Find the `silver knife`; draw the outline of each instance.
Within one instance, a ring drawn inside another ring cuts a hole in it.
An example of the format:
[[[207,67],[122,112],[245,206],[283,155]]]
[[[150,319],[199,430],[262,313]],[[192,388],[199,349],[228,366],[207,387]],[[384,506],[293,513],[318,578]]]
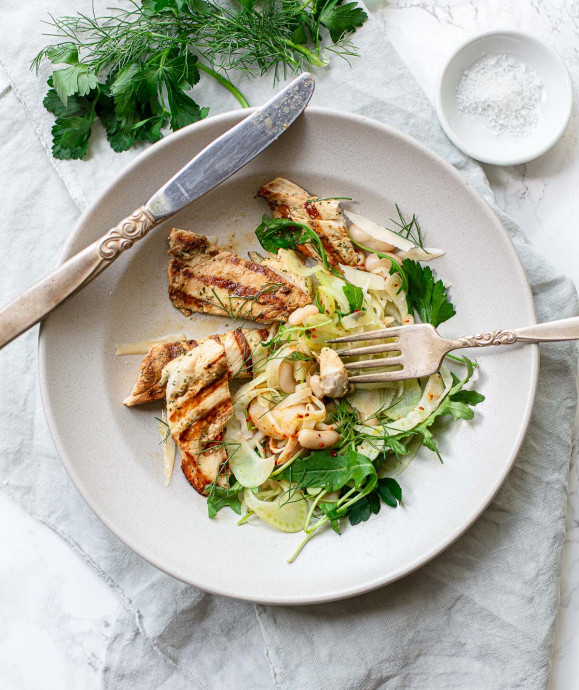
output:
[[[211,190],[243,167],[277,139],[303,111],[311,98],[314,88],[314,80],[312,74],[304,73],[294,80],[272,99],[204,149],[184,167],[142,206],[99,239],[77,254],[10,303],[0,311],[0,349],[41,320],[69,297],[81,289],[125,251],[159,224]]]

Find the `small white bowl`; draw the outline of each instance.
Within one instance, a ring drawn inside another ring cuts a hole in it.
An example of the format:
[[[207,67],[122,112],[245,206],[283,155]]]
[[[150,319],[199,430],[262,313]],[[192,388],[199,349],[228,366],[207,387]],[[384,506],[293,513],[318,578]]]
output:
[[[545,153],[559,140],[569,121],[573,103],[573,87],[567,67],[556,51],[531,34],[513,29],[484,32],[473,36],[455,50],[441,70],[436,89],[436,111],[443,129],[454,144],[466,154],[482,162],[499,165],[514,165],[532,160]],[[517,58],[528,64],[538,75],[543,83],[544,91],[542,103],[543,111],[540,122],[530,134],[523,136],[495,133],[490,130],[484,116],[473,115],[459,111],[457,105],[457,87],[465,71],[484,56],[504,54]]]

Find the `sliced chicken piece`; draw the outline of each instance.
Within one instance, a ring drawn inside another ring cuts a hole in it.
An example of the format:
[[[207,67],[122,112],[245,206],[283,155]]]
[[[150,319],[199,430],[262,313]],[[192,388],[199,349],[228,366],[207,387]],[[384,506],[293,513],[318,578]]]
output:
[[[163,369],[171,361],[200,345],[206,341],[187,340],[175,343],[152,345],[142,361],[138,379],[130,396],[124,400],[124,404],[130,407],[165,398],[166,385],[161,379]],[[238,329],[210,337],[224,345],[229,377],[248,378],[253,377],[253,366],[263,357],[262,343],[270,338],[270,330],[266,328],[260,329]]]
[[[250,320],[266,323],[274,321],[286,321],[293,310],[312,301],[306,293],[284,277],[269,268],[244,259],[209,242],[206,237],[185,230],[173,229],[170,235],[170,254],[174,256],[169,265],[169,294],[174,306],[188,316],[193,312],[201,312],[224,316],[237,320]]]
[[[276,178],[258,191],[258,195],[266,199],[275,218],[285,218],[302,223],[312,228],[320,238],[329,260],[333,265],[344,264],[355,266],[358,258],[347,231],[347,224],[337,200],[317,200],[316,195],[311,195],[299,186],[284,178]],[[305,244],[298,247],[301,253],[316,258],[317,254],[312,244]]]
[[[168,363],[163,370],[162,382],[166,382],[167,418],[171,434],[181,452],[183,472],[188,480],[199,493],[204,493],[207,487],[214,482],[221,486],[227,486],[227,473],[225,467],[227,456],[225,448],[219,445],[223,430],[234,413],[229,388],[229,374],[224,345],[210,337],[202,344]]]
[[[301,275],[295,271],[305,265],[303,260],[295,251],[288,249],[280,248],[277,254],[269,253],[263,258],[256,252],[249,252],[251,261],[267,267],[288,280],[305,292],[311,298],[313,295],[313,283],[311,277]]]
[[[321,389],[325,395],[335,398],[339,398],[345,396],[349,388],[347,371],[342,361],[336,351],[327,347],[323,347],[319,355],[320,377],[320,385]]]

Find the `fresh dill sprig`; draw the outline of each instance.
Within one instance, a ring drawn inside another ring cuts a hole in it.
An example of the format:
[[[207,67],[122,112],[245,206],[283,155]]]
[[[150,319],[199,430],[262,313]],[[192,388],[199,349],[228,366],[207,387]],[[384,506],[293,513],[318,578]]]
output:
[[[200,107],[187,93],[198,82],[200,71],[227,88],[243,108],[250,105],[229,78],[230,72],[239,71],[254,76],[272,72],[274,80],[289,73],[327,65],[329,51],[346,59],[357,55],[348,37],[368,19],[365,11],[354,2],[341,3],[337,0],[242,0],[237,4],[207,0],[131,0],[129,8],[111,8],[108,14],[101,16],[80,13],[61,17],[50,16],[47,35],[54,41],[39,52],[31,64],[37,70],[45,59],[57,67],[49,80],[50,88],[43,105],[57,117],[53,132],[53,156],[63,159],[86,157],[93,123],[98,116],[103,123],[112,149],[123,152],[139,141],[153,142],[162,137],[161,130],[168,125],[174,130],[204,118],[209,109]]]
[[[216,303],[205,299],[206,303],[221,311],[234,322],[253,320],[257,320],[263,315],[263,311],[254,314],[254,305],[260,304],[260,299],[265,296],[274,295],[281,288],[285,286],[281,283],[276,283],[266,282],[256,295],[246,296],[240,296],[233,293],[228,289],[226,302],[222,299],[213,287],[212,292],[215,298]],[[240,300],[239,304],[236,300]]]

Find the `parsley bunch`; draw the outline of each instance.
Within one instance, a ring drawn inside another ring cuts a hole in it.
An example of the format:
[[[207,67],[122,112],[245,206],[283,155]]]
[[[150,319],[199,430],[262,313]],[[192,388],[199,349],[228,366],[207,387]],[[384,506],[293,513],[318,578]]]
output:
[[[57,117],[53,130],[53,156],[62,159],[81,159],[86,156],[93,124],[98,117],[104,126],[111,147],[118,152],[126,150],[139,141],[154,142],[161,138],[165,126],[175,130],[204,118],[210,109],[198,105],[189,93],[199,80],[201,71],[216,80],[233,94],[243,108],[249,103],[226,75],[235,70],[258,76],[272,70],[275,78],[288,71],[295,72],[328,64],[327,50],[345,57],[356,55],[347,37],[365,22],[367,15],[356,3],[338,0],[240,0],[233,6],[209,0],[133,0],[129,9],[115,9],[112,15],[99,17],[80,14],[50,20],[57,42],[44,48],[32,62],[36,70],[45,58],[56,67],[49,81],[50,88],[43,105]]]

